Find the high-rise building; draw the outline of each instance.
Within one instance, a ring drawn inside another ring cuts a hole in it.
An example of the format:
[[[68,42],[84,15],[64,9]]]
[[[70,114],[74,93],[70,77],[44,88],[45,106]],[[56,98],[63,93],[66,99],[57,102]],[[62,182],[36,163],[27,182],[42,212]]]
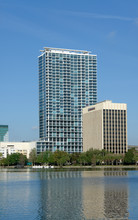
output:
[[[111,103],[113,102],[108,100],[96,104],[92,106],[87,107],[83,109],[83,150],[86,151],[90,149],[91,148],[96,149],[100,149],[100,150],[104,149],[107,151],[112,152],[118,154],[122,153],[124,154],[127,150],[127,105],[123,103]]]
[[[4,142],[9,140],[8,131],[8,125],[0,125],[0,142]]]
[[[92,55],[89,51],[74,50],[51,48],[45,48],[41,51],[42,53],[39,57],[39,131],[40,141],[45,141],[38,143],[37,150],[38,153],[44,150],[49,150],[53,151],[58,150],[63,150],[70,153],[75,152],[82,152],[82,108],[91,105],[95,104],[97,101],[97,55]]]

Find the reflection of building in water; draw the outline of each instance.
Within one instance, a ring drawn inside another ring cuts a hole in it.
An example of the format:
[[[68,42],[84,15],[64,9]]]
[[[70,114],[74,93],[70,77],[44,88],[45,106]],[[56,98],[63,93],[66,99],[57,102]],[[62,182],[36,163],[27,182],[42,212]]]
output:
[[[44,172],[39,173],[41,174],[41,179],[58,179],[73,178],[77,178],[81,177],[81,172],[76,171],[78,172],[76,172],[72,171],[74,172],[68,171],[70,172],[48,172],[42,173]]]
[[[38,214],[40,218],[40,212],[41,214],[41,219],[71,219],[71,220],[82,219],[81,217],[82,211],[82,185],[81,180],[82,182],[81,172],[41,172],[37,174],[40,175],[40,184],[41,194],[39,211]]]
[[[85,219],[99,219],[104,218],[104,171],[85,171],[83,172],[82,173],[83,179],[82,198],[83,207]]]
[[[105,172],[104,171],[104,175],[108,177],[106,178],[105,179],[104,199],[104,205],[105,217],[109,219],[113,218],[118,219],[127,219],[128,217],[128,187],[127,183],[124,178],[127,176],[127,172],[125,171],[109,171]]]
[[[127,176],[128,171],[127,173],[127,171],[118,170],[116,171],[104,171],[104,176]]]
[[[84,215],[86,219],[109,219],[113,218],[116,219],[127,219],[128,215],[128,193],[127,182],[122,179],[127,177],[127,172],[125,171],[88,171],[84,172],[82,172],[83,179],[82,198],[83,202],[82,200],[83,205]]]
[[[38,211],[39,219],[69,219],[73,220],[80,219],[88,219],[86,220],[95,219],[128,219],[128,202],[127,171],[102,171],[85,171],[79,172],[75,171],[57,172],[38,172],[39,177],[40,181],[40,201]]]

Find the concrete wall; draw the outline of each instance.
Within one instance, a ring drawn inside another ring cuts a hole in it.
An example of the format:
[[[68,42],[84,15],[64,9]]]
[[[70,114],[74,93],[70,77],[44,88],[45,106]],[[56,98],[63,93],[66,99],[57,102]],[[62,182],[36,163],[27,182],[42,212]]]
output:
[[[97,110],[99,111],[93,111],[91,115],[91,113],[87,113],[83,114],[83,150],[84,152],[90,149],[90,148],[97,149],[102,149],[102,110]]]

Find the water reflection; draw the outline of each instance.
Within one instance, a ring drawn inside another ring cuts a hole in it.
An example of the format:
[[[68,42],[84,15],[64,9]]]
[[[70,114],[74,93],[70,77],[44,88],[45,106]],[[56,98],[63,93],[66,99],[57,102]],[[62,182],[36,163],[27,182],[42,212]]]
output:
[[[111,219],[111,218],[122,219],[128,219],[128,183],[126,178],[128,174],[126,171],[122,171],[118,172],[116,171],[112,171],[114,172],[104,172],[105,176],[110,176],[111,178],[105,180],[104,188],[104,209],[106,218]]]
[[[111,219],[111,218],[118,219],[128,219],[128,185],[125,177],[127,177],[127,172],[125,171],[99,171],[95,172],[83,172],[83,199],[84,215],[86,219],[106,219],[104,218]]]
[[[130,175],[133,171],[129,171],[129,176],[127,171],[107,171],[102,170],[98,171],[78,171],[48,172],[47,171],[41,172],[0,172],[0,219],[5,220],[12,219],[17,220],[15,219],[26,220],[24,219],[48,220],[53,219],[70,220],[110,219],[128,219],[128,205],[129,207],[129,211],[133,200],[131,198],[131,204],[128,202],[130,198],[129,191],[133,192],[133,188],[137,181],[138,177],[136,174]],[[136,195],[137,189],[135,186],[135,193]],[[133,203],[137,202],[136,197]]]
[[[82,219],[82,195],[81,191],[82,191],[81,187],[82,183],[81,172],[56,172],[52,173],[42,172],[43,173],[39,173],[39,174],[41,181],[41,188],[40,186],[41,194],[40,192],[41,198],[41,205],[39,209],[39,216],[41,212],[41,219],[75,219]]]
[[[129,172],[120,170],[118,171],[104,171],[104,176],[126,176],[129,174],[127,173]]]
[[[44,180],[49,179],[65,179],[72,178],[70,179],[75,178],[79,178],[83,175],[80,174],[83,172],[79,171],[74,172],[76,171],[70,171],[68,172],[40,172],[39,174],[39,178],[43,180],[46,179]]]
[[[40,188],[38,179],[36,175],[36,173],[22,172],[1,172],[0,175],[0,219],[5,220],[14,220],[21,219],[19,220],[30,219],[35,219],[37,207],[38,207],[39,200],[38,189]]]
[[[104,173],[103,171],[87,172],[83,171],[85,172],[82,172],[83,182],[82,192],[83,198],[82,197],[83,205],[84,215],[86,219],[98,219],[104,217],[104,179]]]
[[[41,219],[105,219],[105,218],[109,219],[113,218],[128,219],[128,194],[127,171],[82,171],[78,172],[42,172],[38,173],[41,180],[40,185],[41,183],[41,205],[39,209],[39,217],[41,213]]]

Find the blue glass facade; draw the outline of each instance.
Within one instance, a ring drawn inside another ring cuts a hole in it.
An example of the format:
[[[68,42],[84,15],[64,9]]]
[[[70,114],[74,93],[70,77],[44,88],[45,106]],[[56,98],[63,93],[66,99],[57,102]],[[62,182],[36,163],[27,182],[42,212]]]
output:
[[[8,141],[8,125],[0,125],[0,142],[3,142]]]
[[[39,57],[39,132],[40,140],[45,142],[44,147],[43,148],[41,143],[41,147],[40,151],[38,145],[38,153],[44,150],[49,150],[53,151],[58,150],[63,150],[71,153],[74,152],[82,152],[82,108],[91,105],[95,104],[97,101],[97,56],[93,55],[86,51],[76,51],[64,49],[60,49],[44,48],[44,49]]]

